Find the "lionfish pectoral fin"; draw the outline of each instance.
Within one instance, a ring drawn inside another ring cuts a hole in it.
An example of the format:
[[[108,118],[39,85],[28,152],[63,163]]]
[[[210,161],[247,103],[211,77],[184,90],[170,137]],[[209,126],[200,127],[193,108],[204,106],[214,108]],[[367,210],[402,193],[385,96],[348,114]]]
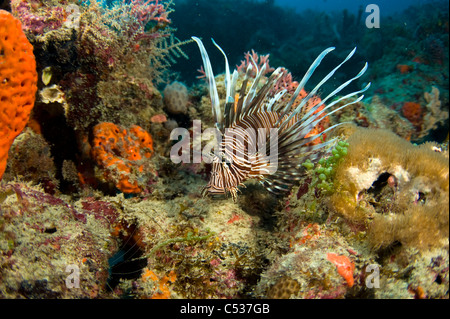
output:
[[[238,192],[241,192],[238,187],[234,187],[230,189],[229,188],[229,192],[231,195],[233,202],[237,202]],[[240,184],[239,186],[241,186]]]
[[[203,186],[201,191],[202,197],[207,197],[209,194],[208,188],[207,186]]]

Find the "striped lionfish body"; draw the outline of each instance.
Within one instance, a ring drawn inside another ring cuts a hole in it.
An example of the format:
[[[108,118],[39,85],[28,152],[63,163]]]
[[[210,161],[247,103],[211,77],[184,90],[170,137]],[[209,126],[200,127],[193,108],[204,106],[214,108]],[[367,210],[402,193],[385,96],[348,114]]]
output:
[[[199,46],[209,87],[213,115],[216,123],[216,142],[215,151],[212,155],[212,170],[210,180],[204,191],[212,195],[230,194],[236,200],[238,189],[247,179],[254,178],[258,179],[266,189],[274,193],[286,192],[304,173],[301,164],[309,158],[312,162],[318,157],[319,151],[329,144],[334,143],[334,139],[314,145],[312,141],[339,125],[334,125],[313,136],[309,134],[325,115],[329,115],[349,105],[360,101],[365,96],[361,95],[345,104],[345,100],[358,95],[369,88],[370,83],[360,90],[338,98],[326,105],[328,101],[353,81],[363,75],[367,68],[367,62],[358,74],[341,85],[320,101],[308,109],[318,90],[354,53],[356,48],[351,51],[345,59],[326,76],[296,106],[295,101],[311,76],[324,57],[335,48],[325,49],[311,65],[292,95],[287,94],[287,89],[278,89],[280,81],[285,74],[284,68],[277,68],[263,85],[259,85],[265,70],[265,65],[258,69],[256,63],[249,64],[241,86],[237,88],[238,73],[236,69],[231,75],[225,52],[213,41],[214,45],[221,51],[225,58],[225,77],[226,97],[224,106],[220,105],[217,89],[209,58],[201,40],[192,36]],[[324,112],[342,101],[343,105],[327,113]],[[249,75],[256,74],[254,78]]]

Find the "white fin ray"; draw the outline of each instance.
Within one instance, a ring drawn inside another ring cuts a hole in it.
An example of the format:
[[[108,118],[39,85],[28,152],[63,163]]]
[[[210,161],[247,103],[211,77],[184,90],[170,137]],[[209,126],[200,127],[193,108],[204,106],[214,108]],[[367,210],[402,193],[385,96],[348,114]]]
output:
[[[306,96],[291,114],[287,120],[288,121],[296,114],[300,113],[302,109],[310,99],[311,97],[315,95],[321,86],[329,80],[340,67],[352,57],[356,50],[356,46],[347,56],[344,60],[331,71],[315,86],[313,90],[309,92],[307,96]],[[341,89],[349,84],[351,81],[341,88]],[[294,97],[293,98],[295,101]]]
[[[197,44],[200,50],[201,55],[202,59],[205,69],[205,73],[209,86],[209,91],[212,104],[212,110],[214,118],[216,122],[216,126],[222,131],[223,115],[221,111],[220,104],[216,84],[209,57],[205,48],[201,40],[194,36],[190,38],[192,38]]]

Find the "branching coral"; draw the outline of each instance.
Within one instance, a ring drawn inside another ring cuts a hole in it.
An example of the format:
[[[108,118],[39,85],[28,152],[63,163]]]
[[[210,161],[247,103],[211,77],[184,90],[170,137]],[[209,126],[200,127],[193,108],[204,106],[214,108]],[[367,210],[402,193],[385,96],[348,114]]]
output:
[[[171,11],[168,7],[168,3],[159,3],[155,1],[134,0],[130,1],[115,1],[109,6],[98,0],[83,1],[85,13],[80,20],[79,42],[85,59],[90,60],[94,57],[95,67],[107,70],[117,65],[125,63],[132,63],[135,59],[130,58],[134,55],[140,55],[139,61],[146,56],[150,67],[149,74],[153,80],[160,81],[161,73],[170,65],[170,61],[174,61],[170,54],[177,56],[182,55],[186,56],[180,48],[183,43],[174,38],[172,34],[173,30],[168,26],[171,22],[168,17]]]
[[[419,137],[426,136],[429,132],[431,130],[437,129],[439,125],[441,125],[447,121],[449,117],[448,106],[447,107],[447,111],[443,105],[440,99],[440,92],[438,88],[432,85],[431,92],[424,92],[424,98],[427,103],[425,107],[426,113],[423,120],[424,126]]]
[[[269,54],[265,55],[260,55],[252,49],[252,52],[247,52],[244,54],[245,60],[242,60],[240,65],[236,67],[238,71],[239,72],[243,74],[245,73],[249,65],[253,65],[253,70],[257,69],[261,69],[264,65],[266,68],[264,74],[270,73],[274,71],[275,69],[269,66]],[[250,76],[254,77],[256,74],[255,70],[250,73]]]

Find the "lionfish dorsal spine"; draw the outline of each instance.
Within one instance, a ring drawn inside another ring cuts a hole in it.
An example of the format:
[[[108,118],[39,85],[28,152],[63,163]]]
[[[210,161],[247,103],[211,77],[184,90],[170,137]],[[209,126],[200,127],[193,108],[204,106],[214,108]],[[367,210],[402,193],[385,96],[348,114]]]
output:
[[[217,126],[222,130],[223,118],[220,106],[220,101],[218,95],[217,89],[213,72],[209,57],[205,48],[201,40],[197,37],[193,36],[192,39],[196,42],[199,47],[204,67],[205,67],[205,73],[207,81],[209,85],[209,89],[210,97],[212,104],[212,109],[214,118]]]
[[[255,67],[257,72],[255,78],[252,83],[252,84],[247,95],[245,96],[244,103],[246,109],[253,100],[255,96],[257,91],[257,87],[260,81],[261,77],[264,72],[266,68],[266,64],[265,64],[259,69],[256,67]]]
[[[231,87],[230,91],[230,95],[227,100],[226,108],[225,112],[226,122],[226,127],[229,127],[231,124],[235,122],[235,117],[236,113],[235,106],[236,83],[239,75],[237,70],[234,70],[233,74],[232,74],[230,86]]]
[[[219,45],[211,38],[211,40],[216,47],[217,47],[224,57],[225,61],[225,80],[226,94],[226,98],[228,104],[228,100],[231,96],[232,99],[233,97],[231,94],[231,87],[230,69],[227,57],[225,53]]]
[[[324,114],[329,115],[349,105],[359,102],[364,96],[364,95],[330,112],[326,113],[325,112],[339,102],[364,92],[370,87],[370,83],[368,84],[361,90],[354,92],[348,94],[335,100],[319,111],[320,108],[332,97],[338,93],[352,82],[362,76],[367,69],[368,66],[366,62],[364,66],[358,74],[345,82],[328,95],[319,103],[310,109],[300,120],[299,125],[288,128],[293,136],[300,135],[302,136],[307,133],[321,121]],[[347,61],[352,57],[356,49],[355,47],[343,61],[336,67],[318,84],[316,86],[302,101],[289,117],[288,120],[300,111],[304,105],[308,102],[312,95],[312,93],[316,93],[319,88]],[[320,135],[315,135],[315,139],[326,133],[324,130]],[[330,129],[326,130],[330,132]],[[337,125],[343,124],[341,123]]]

